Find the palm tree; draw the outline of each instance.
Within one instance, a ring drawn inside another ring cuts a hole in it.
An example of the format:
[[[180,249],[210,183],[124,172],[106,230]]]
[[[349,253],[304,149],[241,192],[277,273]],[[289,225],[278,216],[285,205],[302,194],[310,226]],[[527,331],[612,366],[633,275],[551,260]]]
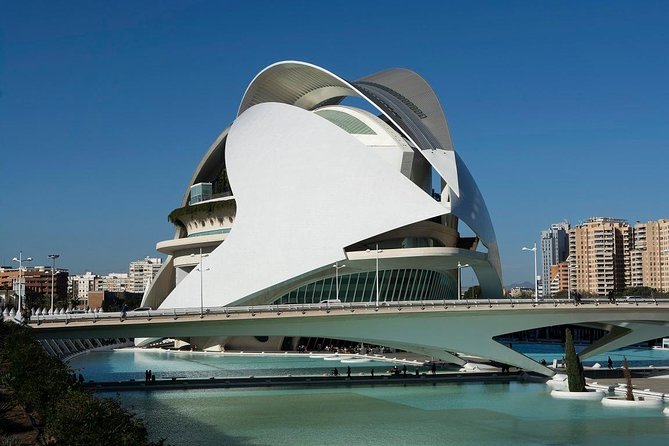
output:
[[[624,357],[622,362],[624,376],[626,379],[626,400],[631,401],[635,400],[632,389],[633,389],[631,375],[626,357]]]

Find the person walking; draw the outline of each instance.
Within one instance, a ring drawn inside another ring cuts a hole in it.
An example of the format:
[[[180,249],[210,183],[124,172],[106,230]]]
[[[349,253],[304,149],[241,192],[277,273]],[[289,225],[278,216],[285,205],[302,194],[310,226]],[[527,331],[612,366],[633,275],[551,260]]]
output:
[[[349,365],[347,368],[347,377],[350,378],[351,376],[351,369]]]
[[[610,357],[609,355],[607,363],[608,364],[608,368],[612,370],[613,368],[613,362],[611,358]]]

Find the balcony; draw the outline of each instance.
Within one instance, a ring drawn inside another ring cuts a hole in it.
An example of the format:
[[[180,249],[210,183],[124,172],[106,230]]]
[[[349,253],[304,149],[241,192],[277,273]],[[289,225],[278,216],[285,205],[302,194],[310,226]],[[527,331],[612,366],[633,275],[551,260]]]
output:
[[[229,232],[236,214],[236,203],[233,197],[224,197],[201,202],[175,209],[167,216],[170,222],[186,231],[186,236],[191,237],[222,232]]]

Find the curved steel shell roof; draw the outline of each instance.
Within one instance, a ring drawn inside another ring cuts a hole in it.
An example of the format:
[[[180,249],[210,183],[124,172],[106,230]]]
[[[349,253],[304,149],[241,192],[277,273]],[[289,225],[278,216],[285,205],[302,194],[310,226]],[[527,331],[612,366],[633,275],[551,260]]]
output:
[[[234,228],[224,243],[211,253],[205,288],[215,286],[217,296],[205,295],[211,303],[229,305],[252,300],[282,284],[288,284],[344,258],[344,247],[403,226],[450,213],[468,224],[488,249],[484,266],[475,267],[479,282],[489,295],[501,294],[501,270],[495,233],[483,198],[470,172],[454,150],[445,116],[437,97],[424,79],[412,71],[396,68],[371,75],[352,83],[318,66],[297,61],[275,63],[261,71],[248,86],[240,105],[237,118],[231,127],[222,133],[203,158],[191,180],[191,185],[216,167],[224,154],[239,211]],[[402,174],[376,165],[377,159],[356,148],[360,143],[338,124],[298,109],[311,111],[329,105],[338,105],[345,97],[359,97],[372,105],[425,159],[446,183],[441,202],[437,202]],[[190,273],[169,293],[169,276],[162,271],[143,300],[166,307],[192,304],[200,282]],[[275,216],[274,229],[298,238],[301,242],[290,244],[263,229],[267,224],[258,218],[265,211]],[[248,253],[248,245],[259,237],[271,256],[266,252],[268,265],[258,265],[258,257]],[[239,281],[246,271],[240,265],[260,267],[266,273]],[[380,196],[359,194],[358,190],[370,190],[382,183],[389,193]],[[281,201],[267,199],[269,191],[292,203],[290,207],[277,206]],[[305,214],[298,203],[319,203]],[[352,209],[356,219],[339,221],[339,217]],[[258,188],[258,178],[272,179],[265,187]],[[307,184],[318,184],[319,189],[305,187],[304,179],[311,176]],[[321,206],[325,196],[336,200],[326,206]],[[276,260],[288,252],[292,262]],[[402,203],[403,213],[395,212],[396,203]],[[316,142],[321,150],[315,152],[310,150]],[[346,156],[348,164],[340,165]],[[288,211],[297,210],[298,216]]]
[[[450,198],[450,212],[466,223],[480,238],[483,244],[488,248],[490,261],[501,279],[501,268],[495,232],[484,199],[463,160],[455,152],[445,116],[438,99],[428,83],[416,73],[406,69],[394,68],[371,75],[354,82],[350,82],[318,66],[298,61],[286,61],[273,64],[261,71],[249,85],[240,104],[238,115],[254,105],[266,102],[281,102],[310,110],[326,105],[339,104],[346,96],[359,97],[367,101],[385,115],[423,155],[448,185],[442,194]]]

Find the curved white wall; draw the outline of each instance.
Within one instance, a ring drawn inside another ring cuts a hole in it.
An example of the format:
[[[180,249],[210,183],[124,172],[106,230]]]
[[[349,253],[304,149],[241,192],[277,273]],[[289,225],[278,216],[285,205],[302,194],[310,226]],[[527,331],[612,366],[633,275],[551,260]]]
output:
[[[228,173],[240,210],[235,227],[224,243],[205,260],[204,285],[204,306],[251,302],[263,291],[266,299],[281,281],[295,280],[316,269],[329,267],[330,263],[344,259],[343,247],[396,228],[438,215],[451,214],[465,221],[488,249],[487,257],[490,267],[483,265],[476,271],[481,285],[492,298],[501,295],[501,271],[495,234],[484,200],[465,164],[454,150],[444,113],[434,92],[424,79],[412,71],[401,69],[387,70],[351,83],[315,65],[296,61],[275,63],[261,71],[250,84],[241,102],[238,118],[230,129],[230,138],[226,145],[227,130],[222,133],[200,163],[191,182],[206,172],[213,153],[225,150]],[[391,134],[417,147],[416,151],[400,143],[401,161],[395,159],[378,162],[387,153],[361,150],[365,137],[350,135],[324,119],[304,110],[330,105],[358,116],[369,124],[390,127],[368,112],[337,106],[344,96],[358,96],[368,101],[390,120],[402,136]],[[199,271],[195,270],[165,299],[164,286],[151,288],[144,299],[147,304],[180,307],[200,305]],[[436,203],[410,181],[396,171],[398,162],[403,173],[425,188],[430,186],[415,176],[414,168],[421,162],[434,168],[448,184],[441,203]],[[370,174],[378,170],[394,178],[370,184]],[[399,190],[411,192],[416,196],[409,200],[388,198]],[[414,207],[421,212],[430,209],[428,218],[411,213]],[[240,220],[243,206],[248,209],[245,218]],[[245,204],[240,202],[239,193],[246,194]],[[354,161],[350,166],[341,166],[344,161]],[[252,271],[240,271],[240,264]],[[334,244],[322,246],[326,239]],[[393,209],[384,220],[388,207]]]
[[[344,247],[396,228],[444,214],[446,210],[407,178],[380,160],[376,154],[342,129],[317,115],[294,106],[276,103],[263,103],[250,108],[239,117],[230,129],[226,150],[226,161],[229,177],[237,203],[236,222],[225,242],[204,259],[203,287],[204,306],[211,306],[247,303],[264,290],[282,282],[345,259]],[[200,303],[200,276],[197,270],[183,280],[162,304],[160,308],[179,307],[198,307]]]

